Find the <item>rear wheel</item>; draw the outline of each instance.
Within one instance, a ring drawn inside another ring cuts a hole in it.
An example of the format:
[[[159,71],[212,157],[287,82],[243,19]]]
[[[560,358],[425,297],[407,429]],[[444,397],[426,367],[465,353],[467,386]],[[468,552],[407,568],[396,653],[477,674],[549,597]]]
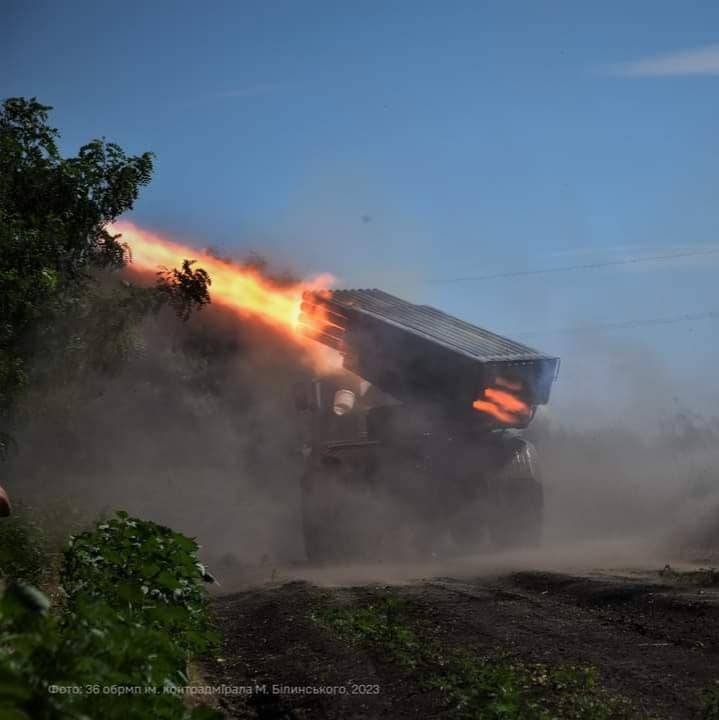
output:
[[[307,559],[313,563],[334,563],[378,559],[382,550],[382,539],[378,519],[381,507],[368,484],[362,467],[337,461],[329,462],[323,460],[309,468],[302,479],[302,523]]]
[[[306,554],[309,561],[313,563],[325,563],[339,559],[341,542],[340,537],[341,524],[338,520],[338,503],[332,500],[336,493],[336,479],[331,472],[323,471],[314,468],[307,471],[302,479],[302,523]]]
[[[488,484],[488,500],[487,527],[491,542],[497,547],[504,549],[539,546],[541,539],[543,512],[543,488],[540,481],[536,450],[530,443],[518,439],[512,448],[512,455],[509,461],[495,477],[491,478]]]

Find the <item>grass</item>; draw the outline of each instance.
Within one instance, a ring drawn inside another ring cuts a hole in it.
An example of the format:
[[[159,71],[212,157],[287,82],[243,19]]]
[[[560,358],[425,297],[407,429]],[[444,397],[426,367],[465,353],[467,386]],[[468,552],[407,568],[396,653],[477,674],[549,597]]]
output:
[[[713,568],[700,568],[696,570],[678,570],[673,568],[667,564],[659,573],[660,577],[665,580],[682,584],[692,585],[702,587],[719,587],[719,569]]]
[[[407,622],[410,606],[407,602],[394,596],[388,596],[378,603],[349,608],[324,608],[317,610],[313,616],[314,621],[333,630],[343,637],[352,640],[374,645],[380,645],[390,658],[406,669],[414,669],[422,657],[423,649],[415,631]]]
[[[312,620],[348,641],[379,649],[393,662],[418,678],[424,686],[438,691],[446,702],[449,715],[458,720],[550,720],[556,718],[571,718],[575,720],[621,720],[638,716],[637,712],[627,700],[610,694],[602,687],[597,669],[590,666],[571,666],[551,667],[544,664],[519,662],[505,655],[481,656],[467,649],[444,650],[434,641],[425,639],[423,629],[415,619],[414,607],[409,603],[392,594],[375,602],[359,606],[315,609]]]
[[[719,720],[719,680],[718,680],[706,689],[702,695],[702,720]]]

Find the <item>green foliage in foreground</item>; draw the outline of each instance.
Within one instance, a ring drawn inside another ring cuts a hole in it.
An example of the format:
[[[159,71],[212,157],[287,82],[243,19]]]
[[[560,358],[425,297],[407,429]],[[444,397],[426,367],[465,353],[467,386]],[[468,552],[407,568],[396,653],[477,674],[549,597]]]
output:
[[[320,609],[313,616],[314,620],[349,640],[380,648],[391,660],[419,677],[427,687],[439,690],[446,699],[452,717],[467,720],[551,720],[555,718],[571,718],[575,720],[621,720],[637,716],[630,704],[623,699],[612,696],[602,689],[596,668],[576,666],[549,667],[543,664],[528,664],[516,662],[506,657],[480,657],[466,650],[445,652],[432,643],[423,641],[412,620],[411,604],[396,597],[390,596],[372,604],[358,607]]]
[[[218,715],[204,706],[190,711],[182,701],[181,690],[188,682],[186,666],[189,653],[210,648],[215,639],[209,628],[205,596],[200,583],[208,577],[197,561],[195,542],[156,524],[133,519],[120,512],[117,517],[74,539],[66,551],[62,580],[67,599],[61,613],[50,613],[47,597],[25,583],[10,583],[0,602],[0,717],[15,720],[76,720],[95,718],[142,720],[182,719],[205,720]],[[166,549],[168,561],[159,563],[159,554]],[[156,573],[147,566],[153,563],[159,566]]]
[[[703,709],[702,720],[719,720],[719,679],[715,683],[705,690],[702,696],[702,701]]]
[[[445,673],[432,677],[430,684],[446,693],[455,717],[466,719],[524,719],[551,720],[555,718],[571,718],[579,720],[615,720],[636,717],[637,714],[628,701],[609,694],[601,687],[597,670],[590,666],[565,666],[551,668],[543,664],[526,664],[504,659],[479,658],[465,650],[450,658]]]
[[[60,581],[68,599],[68,608],[78,610],[98,601],[104,601],[130,621],[140,622],[147,627],[159,628],[173,635],[175,643],[187,651],[194,653],[205,652],[215,637],[208,626],[206,594],[201,582],[214,580],[197,560],[198,545],[195,541],[170,529],[151,522],[129,517],[126,512],[118,512],[115,518],[98,524],[95,529],[71,538],[66,551]]]

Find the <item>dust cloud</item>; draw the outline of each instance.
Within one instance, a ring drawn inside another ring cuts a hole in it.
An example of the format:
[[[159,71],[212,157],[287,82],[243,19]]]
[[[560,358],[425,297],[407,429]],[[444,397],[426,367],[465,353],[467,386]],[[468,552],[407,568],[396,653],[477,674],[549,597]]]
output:
[[[641,544],[652,557],[668,562],[680,559],[710,563],[719,558],[719,417],[695,411],[684,399],[704,395],[705,378],[672,372],[653,349],[626,338],[599,334],[575,340],[567,346],[562,369],[549,408],[541,408],[527,434],[539,449],[545,486],[546,516],[545,540],[549,543],[597,542]]]
[[[16,432],[20,450],[5,468],[5,484],[15,499],[35,505],[73,507],[90,516],[122,508],[198,537],[205,558],[220,577],[269,577],[279,567],[286,576],[327,577],[312,569],[297,571],[305,562],[299,507],[304,419],[296,413],[292,400],[292,383],[309,376],[294,345],[258,321],[234,316],[212,305],[184,324],[167,313],[143,322],[137,330],[135,348],[117,374],[85,376],[81,382],[61,383],[27,397]],[[566,393],[555,411],[539,413],[528,433],[540,453],[545,487],[544,549],[523,554],[485,555],[464,560],[436,557],[427,565],[407,565],[402,572],[388,561],[381,576],[421,575],[498,568],[644,562],[717,561],[719,553],[719,418],[704,418],[676,405],[663,415],[651,408],[652,397],[671,394],[671,376],[646,355],[613,348],[607,357],[627,404],[652,413],[653,422],[627,414],[591,413],[587,409],[605,400],[600,382],[573,399]],[[365,572],[338,568],[332,577],[378,577],[376,565]]]
[[[26,397],[15,432],[19,448],[6,466],[4,483],[15,500],[34,506],[57,505],[88,517],[121,509],[168,525],[199,539],[206,559],[222,564],[261,563],[278,557],[287,562],[300,561],[304,556],[297,510],[301,462],[302,430],[292,402],[292,384],[307,374],[296,345],[260,322],[241,319],[217,306],[206,307],[185,324],[168,311],[144,321],[136,330],[133,349],[116,375],[89,374],[67,384],[60,381]]]

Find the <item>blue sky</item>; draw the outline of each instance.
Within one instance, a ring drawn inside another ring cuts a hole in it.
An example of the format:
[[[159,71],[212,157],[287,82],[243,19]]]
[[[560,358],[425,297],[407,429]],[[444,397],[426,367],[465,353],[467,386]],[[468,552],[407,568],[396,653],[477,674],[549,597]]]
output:
[[[303,272],[332,271],[346,286],[377,286],[525,340],[564,357],[558,398],[568,401],[592,387],[608,387],[610,371],[625,368],[625,384],[688,403],[703,399],[708,409],[719,399],[715,378],[719,347],[716,318],[572,335],[570,328],[719,311],[716,283],[719,255],[601,269],[488,280],[447,281],[455,278],[719,248],[719,4],[700,2],[364,2],[64,2],[4,0],[0,42],[0,95],[33,95],[56,108],[53,117],[69,153],[91,137],[103,135],[136,152],[150,149],[157,153],[157,175],[136,206],[134,221],[203,246],[259,250],[280,264]]]

